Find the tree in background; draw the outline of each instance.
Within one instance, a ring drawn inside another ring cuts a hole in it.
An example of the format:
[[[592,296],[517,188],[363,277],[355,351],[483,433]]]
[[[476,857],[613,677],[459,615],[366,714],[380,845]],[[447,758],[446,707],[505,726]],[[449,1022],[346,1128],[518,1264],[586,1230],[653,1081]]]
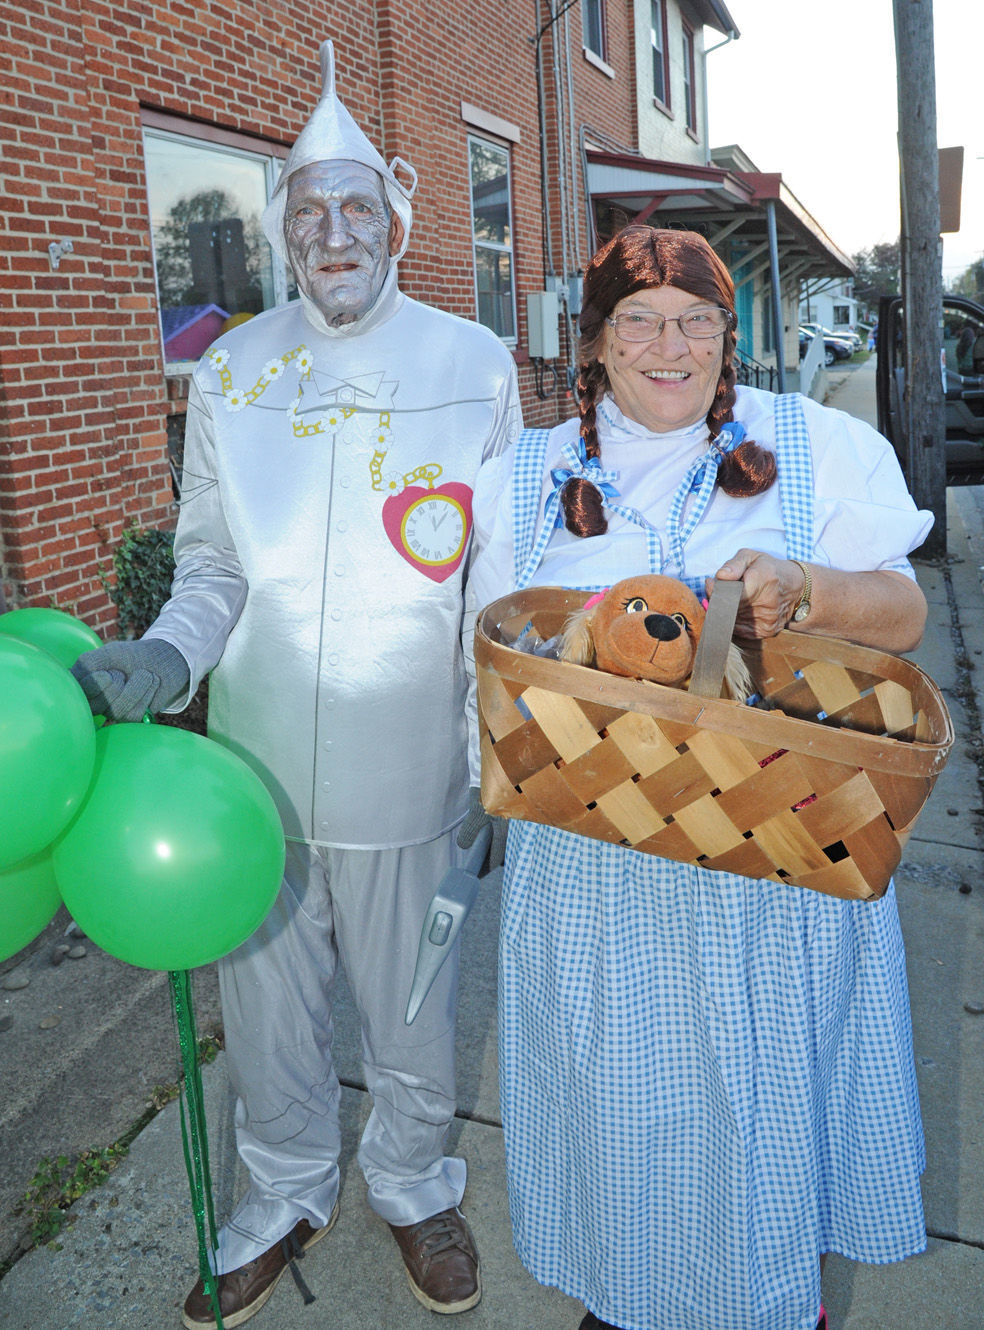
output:
[[[161,307],[167,308],[216,302],[232,313],[241,311],[258,312],[264,308],[260,275],[266,248],[259,217],[254,214],[241,219],[239,206],[223,189],[211,189],[183,198],[174,204],[154,236],[157,276]],[[223,250],[220,237],[228,231],[234,243]]]
[[[855,297],[873,311],[877,311],[879,299],[885,295],[898,295],[901,263],[900,243],[897,241],[877,244],[850,256],[857,269],[853,284]]]
[[[960,274],[948,283],[946,288],[951,294],[960,295],[984,303],[984,256],[970,265]]]

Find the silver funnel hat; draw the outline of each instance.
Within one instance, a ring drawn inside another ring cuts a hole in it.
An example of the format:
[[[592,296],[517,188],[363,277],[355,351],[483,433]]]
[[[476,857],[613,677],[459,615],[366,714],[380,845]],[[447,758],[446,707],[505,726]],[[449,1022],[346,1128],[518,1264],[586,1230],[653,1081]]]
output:
[[[388,166],[338,98],[335,89],[334,47],[331,40],[325,40],[320,47],[322,90],[319,102],[286,158],[273,196],[262,215],[263,229],[274,251],[287,262],[288,257],[283,232],[288,179],[296,170],[313,163],[333,160],[358,162],[377,172],[382,181],[388,203],[403,223],[404,235],[401,248],[393,258],[394,263],[406,250],[412,218],[411,199],[417,185],[417,174],[411,165],[398,156]]]

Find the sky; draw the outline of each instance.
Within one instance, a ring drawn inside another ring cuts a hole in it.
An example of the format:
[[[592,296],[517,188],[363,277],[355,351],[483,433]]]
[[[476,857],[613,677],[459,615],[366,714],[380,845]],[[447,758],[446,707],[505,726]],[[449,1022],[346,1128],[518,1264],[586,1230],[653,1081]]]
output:
[[[898,169],[898,100],[892,0],[830,0],[814,5],[798,0],[724,0],[741,36],[707,56],[709,137],[712,145],[739,144],[761,172],[781,172],[784,182],[843,252],[850,255],[879,243],[895,241],[900,231]],[[943,236],[943,278],[951,281],[984,252],[984,6],[981,0],[933,0],[938,147],[965,147],[960,232]],[[705,28],[705,43],[710,48],[721,35]]]

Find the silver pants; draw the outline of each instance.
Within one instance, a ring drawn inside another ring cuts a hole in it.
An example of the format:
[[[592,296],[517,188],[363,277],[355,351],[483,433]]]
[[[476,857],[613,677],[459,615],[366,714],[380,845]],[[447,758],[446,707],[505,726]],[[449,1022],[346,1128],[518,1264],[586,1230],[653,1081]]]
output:
[[[413,1025],[404,1022],[424,913],[456,849],[452,832],[426,844],[394,850],[344,850],[289,843],[284,883],[273,909],[260,928],[219,966],[227,1061],[234,1094],[237,1147],[252,1184],[220,1234],[216,1270],[224,1273],[259,1255],[305,1217],[315,1228],[326,1224],[339,1194],[339,1084],[331,1061],[331,984],[340,960],[361,1018],[364,1069],[373,1107],[358,1151],[371,1206],[385,1221],[405,1226],[460,1203],[465,1183],[465,1161],[443,1157],[444,1140],[455,1110],[454,1019],[458,964],[457,947],[443,967]]]

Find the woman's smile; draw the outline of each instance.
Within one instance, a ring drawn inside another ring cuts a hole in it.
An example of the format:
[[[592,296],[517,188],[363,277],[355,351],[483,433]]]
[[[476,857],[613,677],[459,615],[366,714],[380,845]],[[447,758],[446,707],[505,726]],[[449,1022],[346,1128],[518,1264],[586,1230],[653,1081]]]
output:
[[[660,335],[649,342],[622,341],[614,327],[606,326],[600,358],[606,369],[612,394],[623,414],[655,433],[666,433],[687,427],[706,417],[718,388],[723,358],[723,336],[687,339],[676,320],[681,316],[714,306],[677,287],[647,288],[624,298],[613,311],[615,317],[623,313],[644,312],[660,314],[667,320]]]

